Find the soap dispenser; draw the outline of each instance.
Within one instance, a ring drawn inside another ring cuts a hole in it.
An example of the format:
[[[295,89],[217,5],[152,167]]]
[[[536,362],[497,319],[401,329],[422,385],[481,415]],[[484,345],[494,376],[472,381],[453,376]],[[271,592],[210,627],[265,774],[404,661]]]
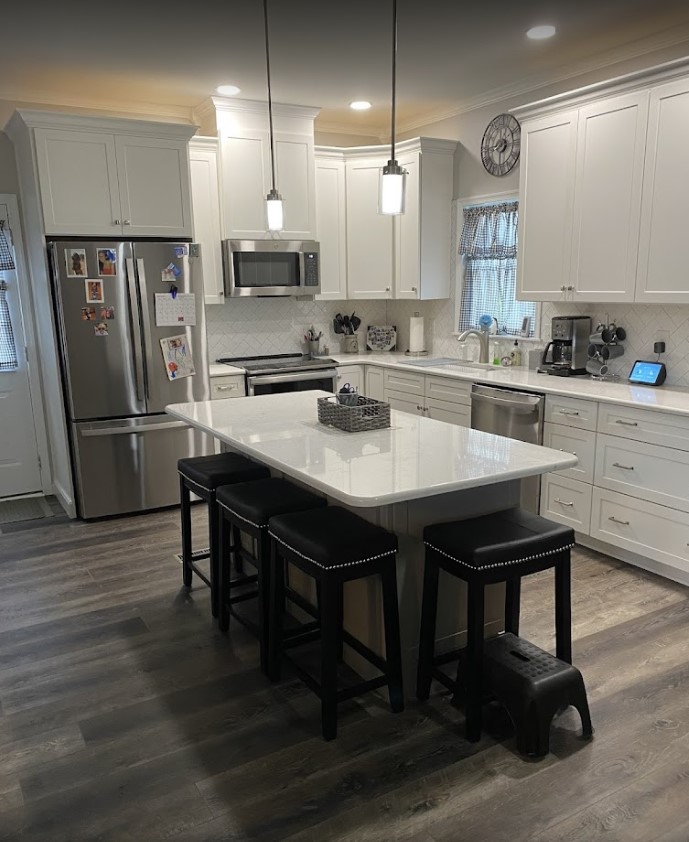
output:
[[[510,356],[512,360],[511,365],[514,366],[521,366],[521,357],[522,359],[521,350],[518,344],[518,340],[515,339],[512,351],[511,350]]]

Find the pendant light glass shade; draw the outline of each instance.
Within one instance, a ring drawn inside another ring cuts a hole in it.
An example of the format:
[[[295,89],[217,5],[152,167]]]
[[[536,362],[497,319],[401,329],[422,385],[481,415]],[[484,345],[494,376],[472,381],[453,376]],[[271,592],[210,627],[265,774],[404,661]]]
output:
[[[266,198],[266,213],[268,230],[272,232],[280,232],[283,228],[284,222],[282,198],[276,188],[274,142],[270,67],[269,46],[268,10],[268,0],[264,0],[264,17],[266,64],[268,99],[271,176],[271,188]]]
[[[380,192],[379,209],[380,213],[388,215],[401,215],[404,211],[405,189],[405,181],[406,171],[400,166],[395,158],[395,127],[396,105],[396,65],[397,43],[397,0],[392,0],[393,10],[392,33],[392,83],[391,134],[391,148],[390,159],[383,169],[380,181]]]
[[[276,190],[271,189],[266,198],[267,222],[269,231],[281,231],[284,225],[283,208],[283,203],[280,195]]]

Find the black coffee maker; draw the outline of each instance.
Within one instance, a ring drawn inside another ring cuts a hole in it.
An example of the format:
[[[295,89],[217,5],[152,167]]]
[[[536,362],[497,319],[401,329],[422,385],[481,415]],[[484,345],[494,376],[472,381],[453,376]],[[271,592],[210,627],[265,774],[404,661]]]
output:
[[[585,375],[588,356],[589,337],[591,333],[591,319],[587,316],[557,316],[552,319],[552,340],[546,345],[538,372],[562,376],[577,375]]]

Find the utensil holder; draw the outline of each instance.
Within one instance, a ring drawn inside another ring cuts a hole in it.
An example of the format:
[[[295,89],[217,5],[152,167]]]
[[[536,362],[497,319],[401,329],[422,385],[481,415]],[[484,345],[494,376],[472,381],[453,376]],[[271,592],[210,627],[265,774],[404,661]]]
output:
[[[316,357],[319,352],[319,340],[309,340],[308,345],[309,353],[311,357]]]
[[[343,353],[358,353],[359,351],[358,337],[355,333],[354,335],[345,335],[343,342]]]

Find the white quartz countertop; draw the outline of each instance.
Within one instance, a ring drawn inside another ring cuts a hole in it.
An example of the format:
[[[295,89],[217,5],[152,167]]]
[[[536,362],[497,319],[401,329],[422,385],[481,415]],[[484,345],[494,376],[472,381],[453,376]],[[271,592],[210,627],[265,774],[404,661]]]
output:
[[[243,375],[244,371],[243,369],[223,363],[213,363],[209,365],[209,378],[234,375]]]
[[[457,368],[444,366],[430,367],[409,364],[411,360],[405,354],[385,353],[356,354],[334,354],[330,356],[337,361],[339,367],[351,364],[368,364],[454,378],[479,383],[492,384],[540,393],[561,395],[655,410],[689,416],[689,390],[677,387],[645,387],[623,382],[592,381],[588,376],[561,377],[538,373],[523,366],[513,368],[496,366],[489,369],[462,367]]]
[[[320,424],[317,419],[316,397],[325,397],[329,393],[313,391],[177,404],[166,407],[168,413],[216,437],[233,448],[350,506],[370,507],[431,496],[535,475],[577,465],[577,458],[571,454],[521,442],[431,419],[392,410],[390,428],[358,433],[347,433]]]

